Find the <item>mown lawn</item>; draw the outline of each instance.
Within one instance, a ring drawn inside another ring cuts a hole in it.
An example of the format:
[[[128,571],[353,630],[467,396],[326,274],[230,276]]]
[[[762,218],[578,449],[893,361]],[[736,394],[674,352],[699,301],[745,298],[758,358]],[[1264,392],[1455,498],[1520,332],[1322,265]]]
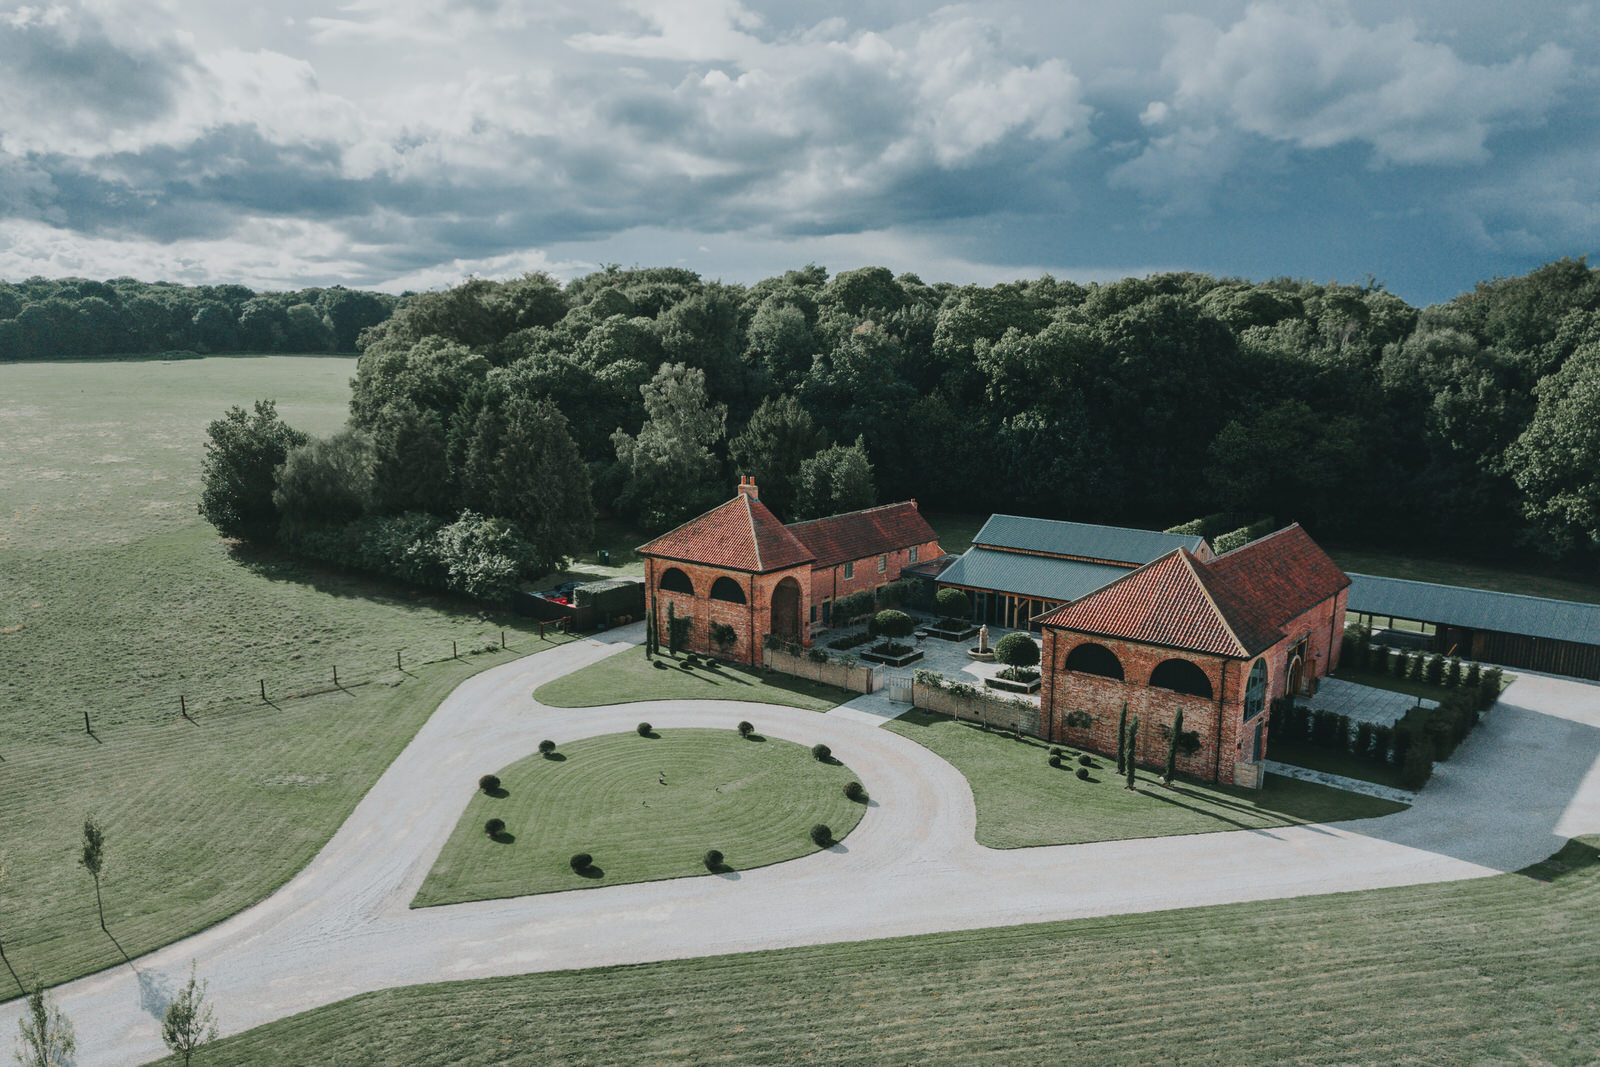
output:
[[[0,936],[13,967],[54,983],[122,960],[121,949],[98,929],[91,882],[75,861],[83,818],[91,810],[106,824],[108,859],[104,878],[108,927],[130,956],[207,926],[264,896],[308,861],[450,689],[476,670],[553,644],[463,602],[416,595],[404,588],[307,567],[270,554],[229,549],[195,513],[205,424],[233,405],[276,397],[285,420],[309,432],[328,433],[343,422],[355,360],[332,357],[234,357],[184,361],[0,364],[0,862]],[[504,629],[510,652],[482,652]],[[180,697],[199,725],[180,719]],[[82,731],[87,710],[96,735]]]
[[[1523,872],[1472,881],[649,964],[402,988],[367,994],[228,1038],[203,1052],[206,1064],[399,1064],[430,1067],[487,1063],[936,1064],[1062,1063],[1081,1064],[1544,1064],[1577,1067],[1600,1059],[1594,1008],[1600,980],[1600,865],[1591,840],[1571,843],[1550,861]]]
[[[826,824],[840,841],[859,823],[865,805],[845,798],[842,787],[854,777],[847,766],[819,763],[805,746],[756,734],[747,739],[732,730],[668,729],[647,737],[632,732],[573,741],[549,758],[536,754],[497,772],[503,783],[497,795],[476,792],[412,904],[423,906],[709,874],[703,860],[707,848],[722,851],[727,869],[744,870],[792,859],[819,849],[808,835],[813,824]],[[595,867],[581,875],[572,871],[569,860],[578,851],[592,854]],[[501,817],[507,828],[496,840],[485,834],[485,821]]]
[[[1405,805],[1270,774],[1261,791],[1204,785],[1180,779],[1171,788],[1162,785],[1156,772],[1139,769],[1135,791],[1128,791],[1112,760],[1094,755],[1089,781],[1076,778],[1077,760],[1056,769],[1047,764],[1048,745],[1031,739],[1019,740],[941,715],[914,709],[884,727],[924,745],[959,769],[972,787],[977,811],[976,841],[993,849],[1153,837],[1349,820],[1384,815],[1404,809]]]
[[[855,696],[851,693],[833,686],[721,662],[712,666],[702,659],[699,666],[689,666],[681,655],[675,659],[663,654],[649,661],[641,645],[547,683],[534,692],[534,699],[549,707],[590,707],[657,699],[750,700],[824,712]]]

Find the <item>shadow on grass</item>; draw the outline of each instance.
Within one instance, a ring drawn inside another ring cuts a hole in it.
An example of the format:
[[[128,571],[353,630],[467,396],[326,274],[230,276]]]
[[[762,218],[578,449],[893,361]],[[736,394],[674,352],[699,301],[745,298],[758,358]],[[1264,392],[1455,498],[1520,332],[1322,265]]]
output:
[[[584,868],[575,872],[579,876],[587,879],[596,880],[603,878],[605,872],[601,867],[592,864]]]
[[[553,762],[564,762],[568,759],[562,752],[554,752],[542,754],[544,759]]]
[[[499,844],[509,845],[516,841],[516,835],[508,831],[501,831],[494,834],[488,835],[491,840]]]
[[[1514,872],[1532,880],[1546,883],[1558,881],[1576,872],[1600,862],[1600,850],[1586,840],[1574,839],[1568,841],[1558,852],[1544,860]]]
[[[503,799],[509,796],[509,791],[502,786],[489,790],[482,790],[488,796],[497,799]]]

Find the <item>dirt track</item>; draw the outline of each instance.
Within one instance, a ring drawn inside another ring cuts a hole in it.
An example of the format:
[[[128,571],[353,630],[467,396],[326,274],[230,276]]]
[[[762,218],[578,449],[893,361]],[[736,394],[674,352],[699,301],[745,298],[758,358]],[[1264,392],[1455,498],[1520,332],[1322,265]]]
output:
[[[61,986],[55,994],[78,1028],[80,1065],[139,1064],[160,1056],[159,1013],[195,958],[228,1034],[372,989],[416,983],[653,960],[1468,878],[1521,868],[1554,852],[1568,835],[1600,831],[1600,688],[1568,680],[1524,675],[1406,813],[1354,823],[994,852],[974,843],[974,801],[964,779],[948,764],[908,739],[845,717],[743,702],[654,702],[588,709],[544,709],[528,695],[539,685],[636,643],[639,634],[623,631],[565,646],[479,674],[452,693],[309,866],[269,899],[202,933],[120,967]],[[412,910],[407,907],[483,772],[525,757],[547,736],[559,742],[630,729],[642,718],[663,727],[726,727],[748,718],[764,733],[809,745],[824,741],[857,772],[875,800],[858,827],[842,845],[801,859],[749,872]],[[0,1005],[0,1041],[14,1036],[22,1001]]]

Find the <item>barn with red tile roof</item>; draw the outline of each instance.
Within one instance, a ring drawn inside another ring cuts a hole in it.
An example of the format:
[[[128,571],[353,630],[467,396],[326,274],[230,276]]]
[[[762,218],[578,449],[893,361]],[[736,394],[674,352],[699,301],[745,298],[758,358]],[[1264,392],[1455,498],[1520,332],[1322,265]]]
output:
[[[811,630],[829,623],[829,609],[835,598],[876,588],[899,577],[902,567],[940,556],[937,537],[912,500],[785,526],[761,501],[753,478],[741,478],[736,497],[637,548],[646,561],[646,581],[659,635],[665,644],[673,619],[682,632],[682,648],[752,664],[759,663],[762,643],[768,633],[809,645]]]
[[[1307,692],[1336,666],[1350,580],[1300,526],[1293,525],[1207,561],[1180,547],[1044,617],[1042,713],[1050,739],[1106,752],[1115,751],[1122,707],[1140,718],[1137,762],[1155,767],[1164,763],[1168,737],[1179,709],[1184,713],[1178,767],[1186,774],[1241,785],[1259,785],[1274,699]]]

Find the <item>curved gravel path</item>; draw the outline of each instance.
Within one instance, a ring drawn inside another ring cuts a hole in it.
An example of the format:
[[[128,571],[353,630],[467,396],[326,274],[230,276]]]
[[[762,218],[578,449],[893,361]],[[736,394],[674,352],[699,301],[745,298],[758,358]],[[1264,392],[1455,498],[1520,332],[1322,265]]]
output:
[[[435,981],[645,961],[1460,879],[1514,870],[1550,855],[1568,835],[1600,831],[1600,688],[1571,680],[1523,675],[1407,812],[1360,822],[996,852],[975,844],[972,792],[956,769],[913,741],[845,717],[746,702],[661,701],[582,709],[543,708],[529,697],[538,685],[638,643],[638,627],[570,644],[478,674],[451,694],[308,867],[271,897],[203,933],[54,991],[78,1030],[81,1064],[139,1064],[161,1056],[158,1016],[195,959],[227,1034],[373,989]],[[808,745],[824,741],[857,772],[875,800],[854,832],[833,849],[755,871],[413,910],[407,908],[482,774],[531,754],[545,736],[559,742],[630,729],[643,718],[665,729],[688,726],[731,727],[747,718],[762,732]],[[0,1005],[0,1042],[10,1042],[23,1004]]]

